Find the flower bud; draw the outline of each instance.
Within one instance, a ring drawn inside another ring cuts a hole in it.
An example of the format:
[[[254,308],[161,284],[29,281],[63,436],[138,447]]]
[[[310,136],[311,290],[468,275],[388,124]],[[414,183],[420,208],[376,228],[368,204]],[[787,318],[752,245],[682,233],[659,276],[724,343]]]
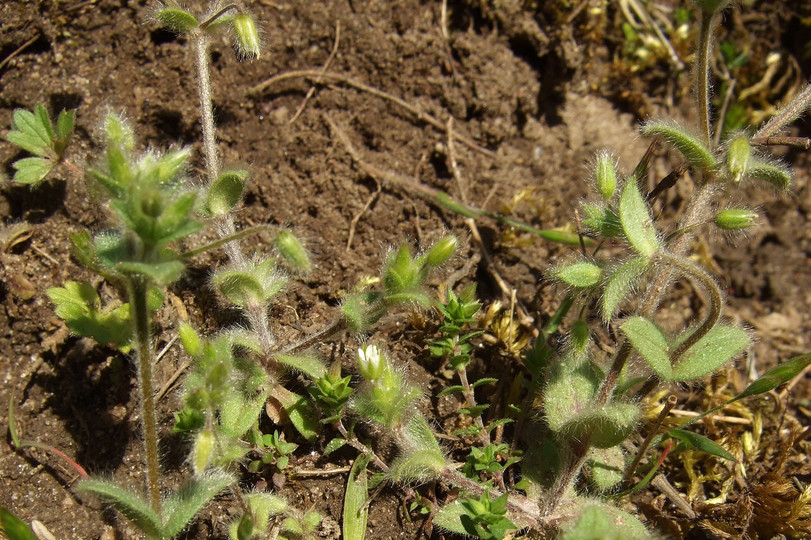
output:
[[[196,435],[194,445],[192,457],[192,464],[195,474],[202,474],[206,469],[211,461],[212,456],[215,445],[215,438],[214,433],[207,429],[200,432]]]
[[[740,182],[741,178],[745,175],[749,167],[751,155],[751,147],[747,138],[743,136],[738,136],[730,143],[727,155],[727,167],[731,176],[735,182]]]
[[[441,239],[432,246],[428,252],[425,260],[427,265],[432,266],[438,266],[446,262],[453,254],[458,246],[458,239],[454,236],[446,236]]]
[[[279,253],[287,264],[289,268],[301,274],[306,274],[311,270],[312,266],[307,250],[301,242],[291,231],[285,230],[276,235],[274,240],[275,246]]]
[[[202,351],[202,342],[199,336],[191,326],[185,322],[181,322],[178,328],[179,337],[184,348],[188,353],[190,355],[194,357],[199,355]]]
[[[746,209],[726,209],[718,212],[714,219],[715,224],[720,228],[726,230],[736,230],[745,229],[753,225],[758,215],[756,212]]]
[[[616,172],[616,167],[610,155],[606,152],[602,152],[597,155],[597,160],[595,164],[595,181],[597,188],[600,193],[606,200],[611,199],[615,191],[617,183]]]
[[[259,34],[253,17],[245,13],[239,13],[233,20],[233,25],[236,35],[236,46],[241,56],[252,59],[259,58],[261,52]]]
[[[368,380],[373,381],[379,378],[383,375],[385,368],[385,361],[381,356],[379,351],[376,345],[368,345],[358,349],[359,361],[359,369],[363,377]]]

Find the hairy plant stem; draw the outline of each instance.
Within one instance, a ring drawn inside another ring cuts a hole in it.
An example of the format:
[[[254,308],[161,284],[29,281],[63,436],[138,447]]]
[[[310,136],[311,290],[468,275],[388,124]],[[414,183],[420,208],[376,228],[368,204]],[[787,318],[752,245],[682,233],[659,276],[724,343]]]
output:
[[[199,98],[205,160],[209,186],[219,177],[221,165],[216,142],[216,128],[214,120],[210,76],[207,35],[203,31],[192,33]],[[274,344],[266,312],[267,306],[263,303],[253,303],[245,307],[245,313],[251,328],[258,338],[259,344],[263,351],[269,351]],[[234,241],[225,244],[226,253],[235,267],[241,270],[249,270],[249,264],[238,243]],[[220,236],[227,238],[238,235],[231,213],[227,212],[215,220],[215,225]]]
[[[700,128],[702,132],[703,141],[709,149],[712,141],[710,113],[710,62],[712,47],[712,31],[716,18],[716,12],[708,13],[702,11],[701,15],[696,65],[696,78]]]
[[[142,420],[147,470],[147,487],[151,507],[159,516],[161,511],[159,468],[158,437],[155,410],[152,370],[153,356],[152,352],[150,320],[147,299],[149,283],[146,278],[139,276],[133,276],[127,283],[135,340]]]
[[[705,319],[699,327],[693,332],[671,353],[670,360],[673,367],[677,364],[685,352],[707,334],[719,321],[722,309],[723,299],[720,289],[714,279],[705,271],[693,262],[666,254],[661,254],[660,258],[668,264],[676,268],[689,277],[699,282],[709,296],[709,311]]]

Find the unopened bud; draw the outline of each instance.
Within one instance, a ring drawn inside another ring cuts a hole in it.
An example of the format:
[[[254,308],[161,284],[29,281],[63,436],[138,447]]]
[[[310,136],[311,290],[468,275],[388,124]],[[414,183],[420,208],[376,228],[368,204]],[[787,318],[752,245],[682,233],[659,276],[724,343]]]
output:
[[[446,236],[438,241],[431,247],[426,256],[426,263],[430,266],[439,266],[446,262],[453,254],[458,246],[458,239],[454,236]]]
[[[726,230],[736,230],[745,229],[753,225],[758,216],[756,212],[746,209],[726,209],[718,212],[714,219],[716,225],[720,228]]]
[[[242,13],[233,18],[233,26],[236,34],[237,48],[241,56],[252,59],[259,58],[261,52],[259,34],[253,17],[246,13]]]
[[[178,328],[178,333],[182,344],[185,350],[193,357],[198,356],[202,350],[202,343],[199,336],[189,324],[181,322]]]
[[[285,230],[276,235],[274,240],[276,248],[282,257],[291,269],[301,274],[306,274],[310,271],[312,267],[308,252],[302,243],[292,232]]]
[[[616,172],[616,167],[610,155],[606,152],[601,152],[597,157],[595,165],[595,182],[598,190],[605,199],[611,199],[615,191],[617,183]]]
[[[206,469],[210,463],[215,445],[215,438],[214,433],[210,430],[206,429],[198,433],[195,438],[192,460],[192,464],[195,474],[202,474]]]
[[[739,182],[746,173],[749,167],[751,155],[751,147],[747,138],[743,136],[739,136],[730,143],[727,155],[727,167],[731,176],[735,182]]]

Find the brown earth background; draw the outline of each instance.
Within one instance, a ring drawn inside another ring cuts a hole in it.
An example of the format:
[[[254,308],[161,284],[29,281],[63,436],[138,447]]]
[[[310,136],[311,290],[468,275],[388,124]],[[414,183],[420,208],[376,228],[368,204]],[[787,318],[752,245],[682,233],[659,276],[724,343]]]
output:
[[[596,150],[611,147],[629,171],[648,146],[634,131],[641,119],[665,116],[694,120],[690,74],[665,53],[640,62],[620,29],[625,16],[614,1],[450,0],[444,32],[439,1],[258,1],[247,3],[261,24],[266,50],[259,60],[238,63],[226,37],[211,44],[212,75],[220,151],[226,164],[250,168],[253,177],[237,219],[242,226],[266,223],[291,227],[312,249],[317,266],[310,278],[296,282],[271,312],[280,341],[328,326],[346,289],[379,269],[387,248],[407,240],[425,245],[450,230],[469,240],[435,284],[449,286],[477,281],[483,302],[510,301],[502,295],[461,217],[433,205],[405,183],[365,172],[340,139],[345,135],[367,165],[461,196],[450,157],[447,128],[460,137],[452,144],[465,197],[472,205],[509,214],[541,228],[570,226],[578,200],[586,195],[587,162]],[[13,398],[22,434],[65,451],[90,471],[141,486],[142,457],[132,367],[124,355],[68,334],[43,291],[66,281],[93,278],[70,257],[70,233],[102,230],[106,217],[89,196],[82,178],[61,167],[54,178],[35,190],[5,182],[0,193],[0,262],[0,410]],[[157,27],[153,1],[55,0],[4,3],[0,27],[0,127],[9,128],[13,110],[44,103],[54,115],[64,107],[77,110],[77,127],[70,155],[74,163],[91,162],[100,150],[100,121],[109,110],[124,112],[145,148],[200,144],[200,128],[189,43]],[[811,322],[811,195],[808,154],[779,148],[779,154],[796,168],[795,184],[786,196],[747,185],[732,200],[761,209],[760,225],[733,243],[715,233],[702,235],[695,251],[725,284],[730,305],[727,316],[751,329],[757,341],[724,380],[740,391],[748,376],[809,350]],[[750,61],[734,73],[740,90],[753,87],[773,69],[773,77],[740,103],[750,117],[766,114],[811,74],[811,5],[804,2],[745,2],[724,17],[720,38],[748,51]],[[42,452],[15,453],[6,439],[0,450],[0,502],[24,519],[41,521],[59,538],[133,538],[136,530],[97,502],[71,488],[76,474]],[[498,271],[538,326],[554,311],[562,294],[543,280],[546,268],[576,251],[485,220],[480,225],[485,246]],[[158,350],[173,338],[176,319],[184,316],[209,333],[238,321],[238,314],[221,308],[206,279],[224,257],[217,252],[196,258],[183,280],[172,288],[155,324]],[[430,315],[385,318],[371,337],[383,341],[430,397],[451,383],[423,347],[437,323]],[[338,538],[345,473],[314,476],[290,473],[280,491],[300,508],[316,507],[326,515],[319,536]],[[418,516],[407,518],[400,489],[385,489],[371,505],[367,539],[442,537]],[[221,538],[237,504],[226,494],[218,498],[180,538]],[[181,396],[173,390],[160,403],[160,420],[167,447],[164,466],[170,483],[182,476],[183,442],[168,436]],[[350,451],[321,456],[327,434],[310,444],[300,441],[292,471],[345,467],[354,457]],[[691,534],[678,513],[652,491],[639,497],[639,509],[669,535]],[[490,346],[471,367],[474,374],[514,379],[520,363],[501,347]],[[784,412],[807,429],[811,388],[806,377],[786,395]],[[702,305],[687,286],[676,286],[664,306],[678,319],[690,318]],[[692,186],[688,175],[656,203],[666,220],[681,209]],[[441,430],[453,430],[455,404],[428,397],[422,406]],[[346,335],[322,347],[323,356],[350,365],[359,336]],[[157,380],[167,381],[186,358],[176,345],[156,365]],[[681,388],[681,408],[706,407],[712,387]],[[670,172],[672,154],[660,149],[651,166],[650,185]],[[804,486],[811,482],[810,466],[795,456],[786,474]],[[0,154],[4,176],[12,176],[11,163],[22,155],[3,139]],[[259,235],[243,242],[246,250],[269,251],[268,238]],[[689,63],[690,40],[672,40],[680,62]],[[809,136],[809,123],[801,119],[791,134]],[[287,74],[256,93],[249,90],[280,74]],[[246,488],[271,479],[246,476]],[[106,299],[116,296],[110,288],[95,281]],[[7,417],[1,414],[0,431],[7,433]],[[329,59],[328,75],[317,77]]]

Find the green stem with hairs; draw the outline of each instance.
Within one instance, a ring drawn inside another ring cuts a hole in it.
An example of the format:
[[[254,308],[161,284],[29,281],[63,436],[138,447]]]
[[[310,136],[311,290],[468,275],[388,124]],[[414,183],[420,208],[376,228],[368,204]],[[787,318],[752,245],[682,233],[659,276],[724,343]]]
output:
[[[716,18],[716,13],[701,12],[696,65],[697,88],[699,112],[699,121],[704,144],[709,148],[712,143],[710,112],[710,61],[712,49],[712,31]]]
[[[149,285],[149,281],[141,276],[133,276],[128,281],[127,285],[134,332],[141,407],[147,470],[147,487],[151,507],[159,516],[161,512],[161,506],[159,474],[159,459],[157,425],[155,411],[153,376],[152,372],[153,354],[151,339],[151,327],[147,300]]]
[[[722,311],[723,299],[720,289],[714,279],[704,270],[693,262],[667,254],[663,253],[658,256],[662,261],[675,268],[685,275],[697,281],[707,293],[709,297],[709,311],[705,319],[700,326],[685,339],[673,352],[670,357],[671,365],[676,365],[687,350],[695,344],[717,325]]]

